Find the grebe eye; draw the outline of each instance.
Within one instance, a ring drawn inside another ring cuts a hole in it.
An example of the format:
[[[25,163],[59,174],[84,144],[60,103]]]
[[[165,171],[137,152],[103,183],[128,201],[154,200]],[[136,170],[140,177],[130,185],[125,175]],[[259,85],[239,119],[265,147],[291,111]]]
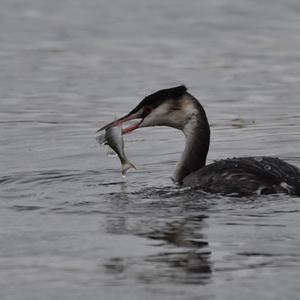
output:
[[[143,113],[144,117],[145,116],[149,115],[152,111],[152,108],[148,106],[146,106],[145,108],[144,106]]]

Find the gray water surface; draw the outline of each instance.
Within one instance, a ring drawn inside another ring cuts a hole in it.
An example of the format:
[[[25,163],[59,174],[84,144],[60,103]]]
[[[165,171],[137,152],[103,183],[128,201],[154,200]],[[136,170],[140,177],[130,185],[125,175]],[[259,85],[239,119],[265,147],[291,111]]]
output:
[[[0,300],[79,299],[159,299],[299,299],[300,257],[300,199],[281,195],[241,199],[216,196],[174,187],[170,178],[184,146],[183,135],[168,127],[141,129],[125,138],[127,156],[139,167],[124,179],[121,175],[119,161],[106,155],[106,151],[95,142],[95,131],[107,122],[128,112],[146,95],[159,89],[184,83],[205,107],[211,124],[212,138],[208,161],[235,156],[263,155],[278,156],[300,167],[300,4],[298,0],[277,0],[255,1],[245,0],[179,1],[37,0],[1,0],[0,5],[0,280]]]

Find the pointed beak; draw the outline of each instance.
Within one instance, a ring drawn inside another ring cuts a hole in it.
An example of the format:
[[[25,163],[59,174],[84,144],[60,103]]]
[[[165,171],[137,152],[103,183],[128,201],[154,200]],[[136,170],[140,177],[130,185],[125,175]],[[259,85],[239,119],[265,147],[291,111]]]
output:
[[[105,130],[112,127],[119,126],[128,121],[136,119],[140,119],[142,114],[139,111],[135,113],[130,113],[104,126],[95,132],[97,133],[103,130]],[[141,124],[143,120],[140,120],[140,121],[124,129],[122,129],[122,133],[125,134],[130,132],[138,128],[140,124]]]

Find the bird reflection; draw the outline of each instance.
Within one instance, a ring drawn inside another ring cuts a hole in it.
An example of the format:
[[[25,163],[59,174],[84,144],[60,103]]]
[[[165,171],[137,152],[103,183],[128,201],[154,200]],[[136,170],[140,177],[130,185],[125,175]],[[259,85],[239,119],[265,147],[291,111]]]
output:
[[[179,247],[196,247],[196,248],[208,246],[208,242],[204,240],[202,233],[195,233],[195,229],[199,226],[199,220],[201,223],[203,219],[208,218],[204,215],[198,215],[200,216],[186,218],[178,221],[174,221],[171,223],[167,223],[164,230],[156,230],[148,234],[147,236],[152,239],[158,239],[175,245]]]
[[[182,216],[175,220],[162,223],[161,221],[156,223],[153,215],[147,220],[139,220],[139,226],[133,229],[128,226],[129,221],[123,216],[119,216],[115,218],[108,218],[107,229],[109,233],[126,234],[132,234],[160,242],[154,245],[157,249],[157,253],[150,255],[143,255],[136,257],[121,257],[109,259],[104,265],[107,273],[114,276],[116,280],[121,277],[134,276],[137,280],[145,283],[162,282],[184,283],[195,284],[207,284],[210,279],[212,271],[211,254],[208,241],[202,229],[208,226],[206,220],[208,217],[204,214],[196,214],[189,215],[190,212],[185,211],[186,216]]]
[[[202,231],[204,224],[204,220],[208,217],[201,214],[200,215],[184,218],[180,220],[169,223],[163,229],[154,231],[146,236],[152,239],[160,240],[164,243],[170,244],[176,246],[181,251],[173,251],[160,253],[156,255],[149,256],[145,259],[150,262],[166,266],[163,276],[172,280],[191,283],[196,282],[199,284],[204,284],[209,280],[212,270],[211,266],[209,244]]]

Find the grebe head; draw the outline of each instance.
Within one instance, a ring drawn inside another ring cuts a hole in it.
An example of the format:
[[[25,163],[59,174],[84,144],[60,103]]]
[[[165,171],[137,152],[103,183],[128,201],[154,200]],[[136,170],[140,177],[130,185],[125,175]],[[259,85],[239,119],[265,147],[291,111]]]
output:
[[[138,128],[154,126],[169,126],[181,130],[185,132],[188,123],[195,117],[199,117],[199,102],[187,92],[186,86],[182,85],[176,87],[160,90],[144,98],[133,110],[123,117],[111,123],[110,123],[98,130],[99,131],[106,129],[113,126],[119,125],[130,120],[136,119],[140,119],[138,122],[124,129],[123,130],[123,134],[128,133]]]
[[[139,118],[138,122],[122,130],[123,134],[129,133],[138,128],[154,126],[167,126],[175,128],[182,131],[186,138],[186,145],[183,153],[177,165],[175,173],[173,178],[175,182],[181,183],[184,177],[196,170],[205,166],[207,153],[208,153],[210,138],[210,129],[205,112],[198,100],[188,93],[186,87],[182,85],[176,87],[160,90],[144,98],[133,110],[123,117],[110,123],[98,130],[99,131],[115,126],[118,126],[128,121]]]

